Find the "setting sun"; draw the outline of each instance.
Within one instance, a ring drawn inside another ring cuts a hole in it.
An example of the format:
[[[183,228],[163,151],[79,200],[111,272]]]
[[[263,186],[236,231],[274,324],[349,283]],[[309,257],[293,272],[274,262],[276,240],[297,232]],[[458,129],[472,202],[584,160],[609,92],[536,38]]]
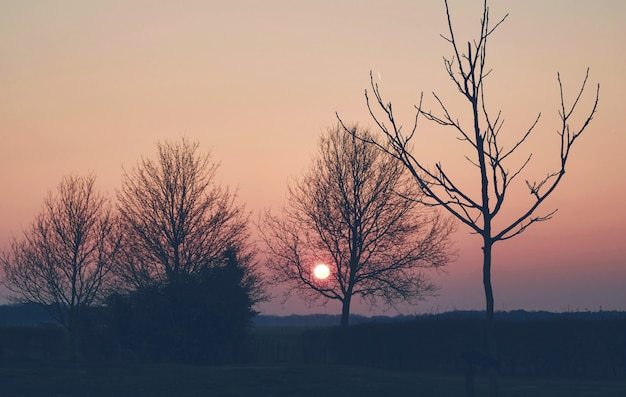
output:
[[[11,249],[12,236],[20,237],[42,209],[43,202],[64,176],[96,174],[95,188],[118,204],[116,195],[121,189],[123,169],[130,171],[144,159],[158,160],[155,143],[175,142],[183,137],[199,145],[199,153],[210,153],[216,168],[213,181],[231,194],[250,235],[250,250],[259,255],[254,266],[271,279],[267,265],[280,263],[262,252],[285,248],[278,243],[265,246],[260,227],[272,218],[283,223],[283,207],[288,205],[288,185],[309,184],[304,175],[318,158],[321,134],[338,123],[337,113],[346,124],[360,123],[372,133],[383,133],[370,115],[364,94],[366,88],[374,109],[379,106],[369,84],[379,84],[384,103],[393,102],[396,122],[412,130],[423,90],[423,110],[446,116],[433,92],[445,103],[452,118],[465,126],[472,116],[445,68],[443,57],[452,57],[447,26],[444,1],[352,2],[316,1],[263,3],[259,2],[159,2],[147,12],[142,2],[59,2],[0,1],[0,185],[0,251]],[[602,83],[598,112],[572,152],[563,182],[536,215],[540,217],[558,208],[551,221],[535,222],[524,233],[497,246],[493,254],[495,308],[561,312],[566,307],[626,311],[626,243],[626,209],[623,205],[626,189],[622,160],[626,134],[617,133],[625,118],[621,108],[626,85],[622,65],[626,64],[625,25],[626,1],[589,2],[568,0],[491,2],[492,24],[508,14],[507,20],[495,32],[485,71],[493,69],[485,95],[488,109],[506,119],[496,151],[517,144],[541,111],[539,123],[515,154],[507,157],[512,175],[533,152],[531,161],[512,182],[494,228],[513,220],[534,197],[523,180],[543,179],[560,165],[558,71],[562,78],[565,100],[574,100],[589,66],[588,91],[578,101],[581,112],[593,104],[596,83]],[[457,260],[445,271],[429,274],[441,293],[421,305],[398,303],[397,309],[404,314],[430,310],[430,306],[468,310],[485,310],[480,238],[460,222],[454,235]],[[459,187],[481,196],[481,190],[465,155],[477,161],[466,141],[457,141],[457,131],[419,118],[412,154],[439,175],[437,164],[441,163],[446,176],[459,178]],[[298,223],[283,231],[298,244],[302,279],[323,290],[337,286],[339,262],[316,241],[309,241]],[[332,307],[313,306],[296,294],[285,303],[281,297],[289,291],[288,283],[267,283],[267,295],[275,298],[260,301],[254,310],[273,316],[335,311]],[[481,20],[483,1],[448,1],[459,40],[472,41]],[[359,314],[385,315],[385,304],[374,310],[357,298],[354,310]],[[0,282],[0,306],[9,303],[9,290]],[[319,279],[315,267],[326,261],[328,277]],[[334,196],[327,196],[328,209]]]
[[[319,264],[317,265],[316,265],[313,271],[314,276],[317,278],[322,280],[328,278],[330,274],[330,270],[328,266],[325,264]]]

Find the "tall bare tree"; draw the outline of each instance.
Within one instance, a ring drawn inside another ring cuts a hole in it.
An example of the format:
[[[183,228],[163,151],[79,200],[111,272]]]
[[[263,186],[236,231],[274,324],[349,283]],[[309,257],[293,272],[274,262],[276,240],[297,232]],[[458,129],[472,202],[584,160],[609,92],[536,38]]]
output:
[[[530,124],[529,128],[520,132],[512,144],[506,146],[500,138],[503,125],[502,112],[490,110],[487,105],[485,83],[491,70],[487,66],[487,43],[493,33],[508,16],[506,15],[492,25],[487,0],[484,0],[479,37],[466,44],[456,37],[447,1],[444,0],[448,25],[448,35],[443,37],[451,46],[452,56],[444,59],[446,72],[466,102],[471,115],[469,123],[461,123],[439,96],[433,94],[440,111],[436,113],[424,110],[421,98],[418,106],[413,127],[408,134],[401,131],[401,126],[396,122],[391,103],[384,102],[378,86],[370,73],[371,91],[374,97],[373,104],[366,89],[365,94],[368,108],[378,127],[384,135],[384,142],[375,140],[368,136],[362,138],[401,162],[412,175],[423,195],[418,197],[424,204],[441,206],[482,238],[483,264],[483,283],[486,302],[486,324],[489,355],[496,355],[494,332],[494,300],[491,280],[492,250],[495,243],[515,237],[534,224],[551,219],[556,209],[537,216],[536,211],[562,181],[572,147],[590,123],[597,107],[599,95],[599,84],[595,92],[595,100],[578,126],[570,126],[573,114],[577,110],[586,87],[588,71],[576,96],[570,104],[566,104],[561,77],[557,74],[561,102],[559,107],[560,125],[558,132],[560,144],[557,149],[558,165],[554,170],[549,170],[544,178],[533,181],[525,180],[528,193],[526,207],[503,211],[505,201],[531,159],[531,154],[516,164],[512,160],[536,128],[540,119],[540,114]],[[459,139],[467,144],[469,154],[465,157],[477,171],[475,186],[479,186],[478,195],[473,190],[464,188],[468,184],[465,177],[452,175],[444,165],[438,163],[432,168],[411,153],[411,149],[420,117],[437,124],[449,128],[457,133]],[[494,374],[491,389],[492,395],[498,394]],[[377,115],[375,108],[383,115]]]
[[[85,177],[69,176],[63,178],[57,189],[57,194],[49,193],[44,202],[43,208],[29,228],[25,230],[21,239],[13,238],[8,249],[1,255],[1,262],[4,273],[3,284],[14,294],[13,299],[19,302],[37,303],[42,306],[61,324],[68,330],[72,352],[74,357],[77,328],[84,310],[103,297],[110,270],[119,246],[119,234],[116,229],[116,221],[109,199],[96,191],[94,174]]]
[[[321,137],[317,157],[300,180],[295,180],[288,188],[288,200],[281,217],[265,213],[261,223],[262,234],[268,249],[267,265],[276,281],[289,285],[288,295],[293,291],[308,299],[339,300],[342,304],[341,326],[348,326],[350,307],[353,296],[359,296],[374,304],[380,299],[389,305],[402,301],[414,301],[434,292],[435,288],[421,270],[425,268],[440,268],[452,258],[450,236],[454,224],[432,211],[428,211],[415,200],[418,194],[402,164],[393,158],[386,157],[376,148],[343,132],[339,124]],[[325,262],[330,268],[330,276],[324,280],[316,278],[312,271],[314,265]],[[353,133],[369,136],[367,131],[354,126]]]
[[[247,236],[247,215],[242,207],[236,203],[236,195],[214,183],[218,165],[212,162],[209,154],[198,153],[199,144],[183,138],[176,142],[158,143],[156,160],[145,158],[129,172],[124,171],[121,190],[118,194],[118,208],[124,233],[123,255],[119,262],[118,273],[130,287],[139,287],[175,280],[181,276],[194,274],[205,268],[221,262],[225,251],[232,246],[241,248]]]

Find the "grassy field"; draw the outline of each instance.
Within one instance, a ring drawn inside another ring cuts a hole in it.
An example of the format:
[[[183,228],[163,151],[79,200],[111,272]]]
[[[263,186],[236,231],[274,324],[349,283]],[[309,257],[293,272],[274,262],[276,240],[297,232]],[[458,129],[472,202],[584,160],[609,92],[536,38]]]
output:
[[[348,366],[272,365],[246,366],[198,367],[161,365],[148,367],[22,367],[0,368],[0,397],[50,397],[149,396],[153,397],[178,396],[253,396],[257,397],[308,396],[338,397],[357,396],[367,397],[382,396],[456,396],[464,396],[464,379],[462,375],[438,374],[420,372],[394,371]],[[626,397],[626,382],[578,380],[562,380],[503,378],[501,382],[501,397],[513,396]],[[484,377],[480,376],[476,380],[476,396],[486,395],[486,383]]]

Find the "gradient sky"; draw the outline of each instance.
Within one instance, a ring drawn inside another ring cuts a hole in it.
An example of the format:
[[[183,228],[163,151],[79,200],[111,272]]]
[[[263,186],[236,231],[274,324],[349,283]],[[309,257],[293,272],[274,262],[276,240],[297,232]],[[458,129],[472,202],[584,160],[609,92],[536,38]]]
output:
[[[219,182],[238,189],[239,198],[255,216],[264,208],[279,209],[284,200],[286,181],[302,172],[315,152],[319,133],[336,122],[335,110],[347,121],[371,125],[363,95],[372,69],[386,99],[392,101],[399,120],[409,128],[420,93],[438,92],[455,109],[459,98],[443,70],[442,58],[450,50],[438,34],[447,32],[443,1],[349,1],[345,0],[287,1],[61,1],[49,2],[23,0],[0,3],[0,248],[31,222],[47,191],[56,187],[64,174],[96,172],[100,189],[114,197],[123,169],[154,153],[156,142],[186,136],[196,141],[220,163]],[[492,20],[507,13],[511,14],[491,40],[488,56],[494,70],[488,81],[488,102],[494,110],[502,109],[508,133],[521,133],[540,111],[543,117],[532,140],[521,150],[535,153],[527,178],[540,178],[558,162],[557,130],[559,100],[556,73],[560,72],[568,94],[573,95],[589,66],[591,86],[580,110],[589,109],[594,83],[602,84],[599,110],[588,130],[575,146],[564,181],[542,210],[559,209],[553,220],[535,226],[517,238],[496,245],[493,272],[496,309],[563,310],[626,309],[626,181],[623,162],[626,145],[624,100],[626,53],[626,2],[574,0],[493,1]],[[442,286],[439,296],[416,307],[398,306],[402,313],[484,308],[479,239],[463,227],[457,232],[459,259],[447,267],[447,273],[433,276]],[[423,123],[416,141],[416,153],[464,174],[469,169],[450,133],[435,134],[433,127]],[[460,38],[466,41],[479,27],[481,1],[454,0],[450,5]],[[295,298],[282,305],[279,298],[260,307],[264,313],[279,314],[338,311],[338,305],[308,308]],[[511,199],[512,210],[521,205],[524,191]],[[426,107],[436,109],[432,96],[425,95]],[[366,307],[358,306],[356,312],[372,314]]]

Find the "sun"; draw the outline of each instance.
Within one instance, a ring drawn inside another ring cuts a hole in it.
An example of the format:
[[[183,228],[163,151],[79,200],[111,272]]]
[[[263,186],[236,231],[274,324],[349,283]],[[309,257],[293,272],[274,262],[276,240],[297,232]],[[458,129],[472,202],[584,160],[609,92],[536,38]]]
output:
[[[318,279],[323,280],[329,277],[330,273],[330,268],[325,264],[321,263],[319,264],[318,264],[314,267],[313,272],[314,276]]]

